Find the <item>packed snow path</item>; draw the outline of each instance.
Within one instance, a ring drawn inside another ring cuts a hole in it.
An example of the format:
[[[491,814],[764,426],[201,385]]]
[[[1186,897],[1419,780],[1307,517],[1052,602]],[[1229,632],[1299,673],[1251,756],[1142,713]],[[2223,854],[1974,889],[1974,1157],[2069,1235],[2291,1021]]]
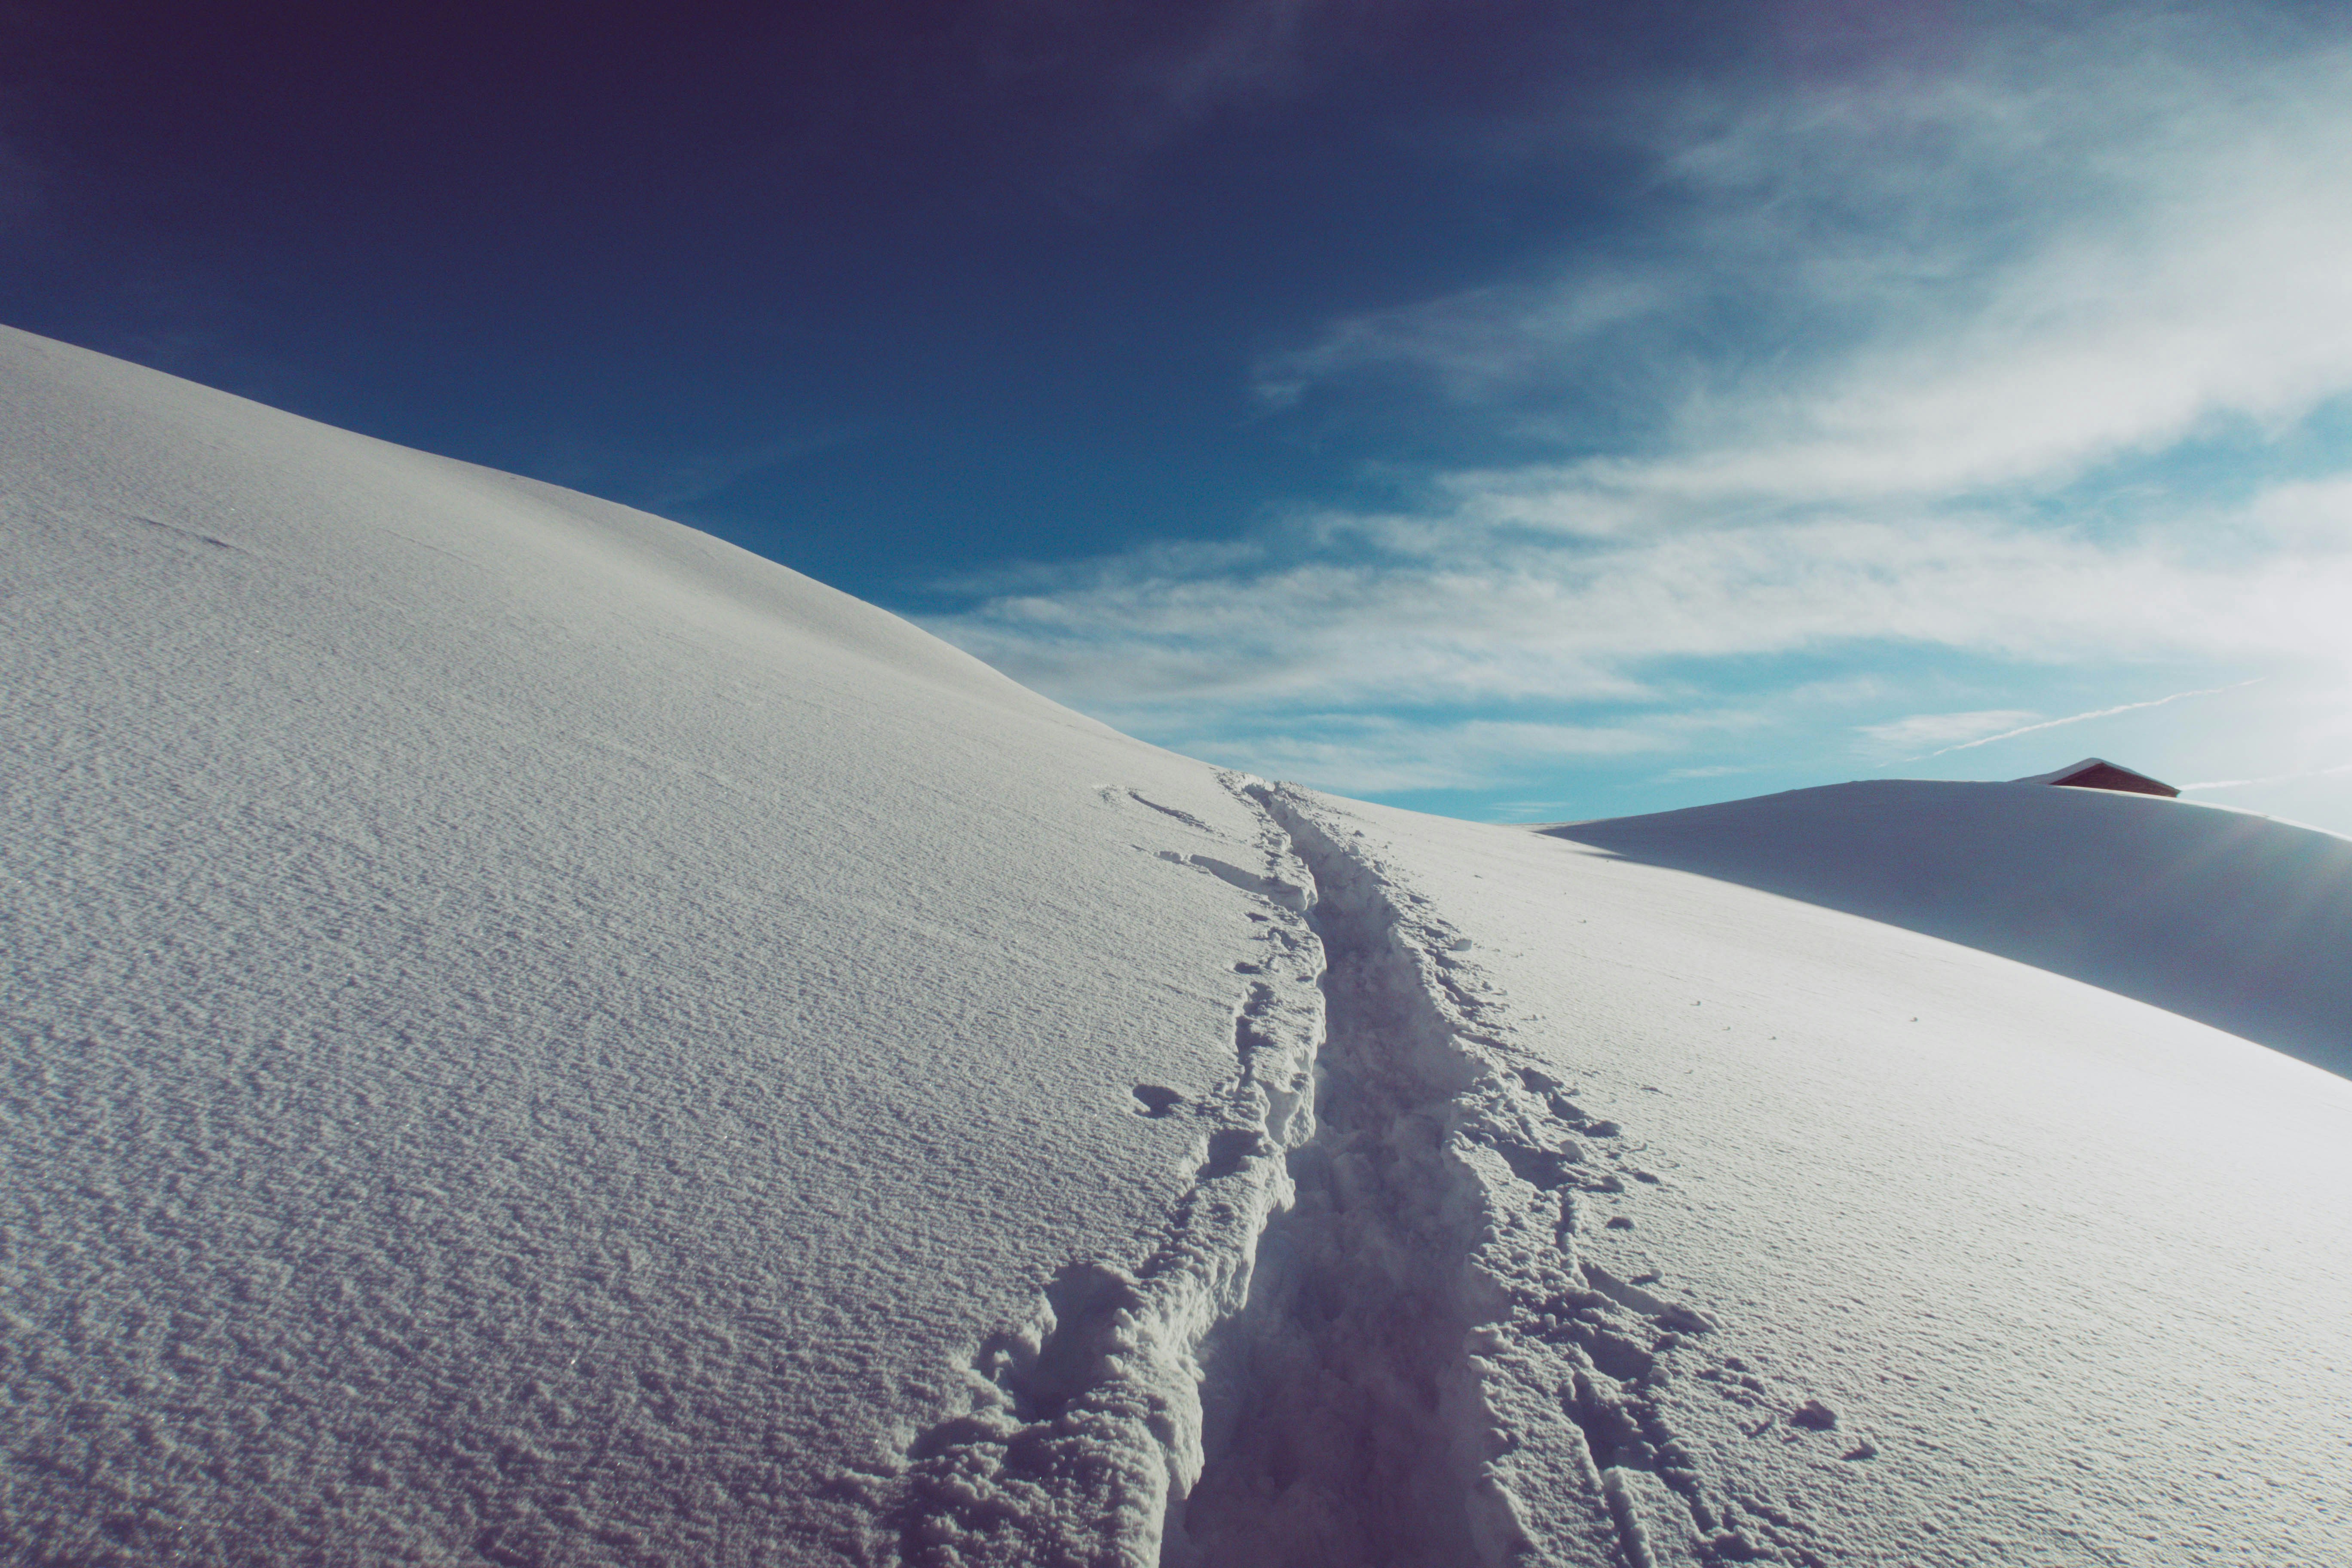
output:
[[[1616,1568],[1864,1564],[2337,1563],[2351,1537],[2333,1414],[2352,1385],[2344,1325],[2268,1313],[2267,1291],[2329,1300],[2352,1277],[2336,1225],[2352,1216],[2352,1097],[2336,1079],[2064,981],[1743,891],[1737,920],[1698,882],[1622,883],[1622,863],[1235,780],[1281,837],[1260,845],[1279,879],[1221,867],[1226,880],[1276,889],[1260,913],[1318,978],[1326,1001],[1314,1121],[1292,1118],[1288,1204],[1276,1179],[1256,1247],[1183,1342],[1158,1337],[1162,1440],[1130,1468],[1170,1487],[1158,1560],[1170,1568],[1558,1563]],[[913,1555],[919,1563],[1151,1560],[1140,1513],[1086,1549],[1083,1506],[1055,1534],[1006,1531],[994,1555]],[[2214,1163],[2184,1139],[2192,1124],[2221,1133],[2254,1107],[2276,1142]],[[1559,911],[1561,891],[1617,899],[1617,921]],[[1898,1107],[1884,1086],[1925,1073],[1938,1094]],[[1846,944],[1861,940],[1889,974],[1858,984]],[[2218,1215],[2271,1238],[2256,1267]],[[1557,947],[1535,970],[1507,944],[1534,933]],[[1442,908],[1504,922],[1479,945]],[[1508,963],[1545,1006],[1507,994],[1495,963]],[[2124,1093],[2128,1121],[2100,1121],[2096,1097]],[[1310,890],[1306,921],[1288,922],[1294,876]],[[2110,1237],[2043,1216],[2103,1214]],[[1705,1067],[1725,1081],[1695,1100],[1687,1075]],[[1190,1361],[1202,1376],[1197,1408],[1176,1374]],[[1827,1012],[1804,999],[1827,984],[1848,1005]]]
[[[1687,1553],[1818,1563],[1819,1531],[1770,1507],[1748,1517],[1700,1474],[1701,1461],[1676,1442],[1654,1394],[1677,1371],[1719,1381],[1739,1374],[1697,1342],[1715,1327],[1704,1314],[1580,1260],[1577,1232],[1601,1216],[1579,1205],[1579,1194],[1621,1194],[1656,1178],[1632,1163],[1624,1128],[1581,1109],[1519,1049],[1467,941],[1371,853],[1364,835],[1297,791],[1249,787],[1284,831],[1313,875],[1328,1013],[1316,1138],[1291,1156],[1297,1202],[1267,1227],[1249,1308],[1208,1345],[1209,1467],[1171,1529],[1163,1563],[1253,1568],[1297,1564],[1679,1561]],[[1777,1404],[1751,1376],[1749,1402],[1772,1420]]]
[[[1248,791],[1288,836],[1314,879],[1310,921],[1322,950],[1328,1032],[1317,1062],[1317,1132],[1287,1160],[1296,1198],[1260,1239],[1248,1310],[1209,1347],[1204,1427],[1211,1464],[1177,1511],[1161,1560],[1169,1564],[1473,1562],[1480,1558],[1470,1506],[1476,1456],[1463,1450],[1479,1397],[1464,1345],[1475,1311],[1465,1286],[1481,1205],[1468,1171],[1450,1156],[1455,1096],[1476,1073],[1432,1004],[1410,952],[1393,939],[1395,917],[1367,876],[1276,792],[1252,785]]]
[[[1791,1511],[1727,1496],[1675,1437],[1657,1394],[1678,1373],[1710,1382],[1768,1426],[1810,1408],[1700,1342],[1717,1326],[1704,1312],[1579,1259],[1580,1193],[1621,1194],[1658,1179],[1634,1163],[1623,1128],[1584,1110],[1505,1038],[1468,944],[1302,794],[1233,776],[1228,784],[1266,814],[1258,873],[1207,855],[1180,859],[1260,895],[1265,953],[1244,966],[1259,979],[1234,1025],[1239,1071],[1187,1112],[1203,1125],[1202,1162],[1165,1238],[1137,1270],[1090,1258],[1064,1268],[1026,1325],[990,1337],[973,1362],[971,1407],[912,1444],[896,1517],[906,1560],[930,1567],[1108,1561],[1168,1568],[1279,1568],[1535,1563],[1827,1562],[1822,1530]]]
[[[1131,1269],[1108,1258],[1087,1258],[1059,1268],[1030,1320],[987,1337],[967,1373],[971,1408],[926,1432],[908,1449],[905,1475],[866,1494],[893,1526],[905,1561],[937,1566],[1112,1562],[1145,1568],[1155,1557],[1168,1503],[1200,1470],[1200,1415],[1194,1352],[1210,1326],[1237,1310],[1249,1293],[1252,1255],[1267,1215],[1286,1194],[1282,1155],[1313,1136],[1315,1052],[1323,1037],[1318,948],[1301,914],[1309,902],[1306,874],[1276,833],[1262,832],[1253,845],[1230,845],[1202,819],[1129,791],[1129,799],[1194,828],[1222,854],[1161,849],[1156,858],[1243,889],[1255,902],[1253,952],[1232,965],[1247,988],[1232,1018],[1232,1070],[1195,1098],[1160,1084],[1136,1086],[1138,1110],[1190,1127],[1193,1146],[1192,1179],[1147,1257]],[[1255,857],[1260,872],[1234,864],[1229,855]]]
[[[1827,1561],[1959,1568],[1979,1563],[2285,1563],[2326,1568],[2352,1560],[2352,1456],[2340,1420],[2352,1391],[2352,1323],[2283,1305],[2338,1301],[2352,1287],[2352,1086],[2329,1074],[2073,981],[1835,912],[1534,837],[1310,797],[1308,808],[1387,889],[1405,929],[1433,911],[1464,951],[1438,990],[1482,1005],[1458,1037],[1583,1131],[1528,1117],[1465,1118],[1465,1158],[1481,1170],[1503,1244],[1474,1256],[1513,1298],[1481,1360],[1507,1453],[1494,1464],[1543,1557],[1595,1562]],[[1620,1528],[1611,1554],[1583,1555],[1580,1464],[1539,1461],[1550,1393],[1560,1393]],[[1614,1307],[1594,1317],[1536,1299],[1551,1260],[1523,1223],[1532,1189],[1563,1176],[1566,1273]],[[1541,1151],[1564,1132],[1585,1160],[1548,1171]]]

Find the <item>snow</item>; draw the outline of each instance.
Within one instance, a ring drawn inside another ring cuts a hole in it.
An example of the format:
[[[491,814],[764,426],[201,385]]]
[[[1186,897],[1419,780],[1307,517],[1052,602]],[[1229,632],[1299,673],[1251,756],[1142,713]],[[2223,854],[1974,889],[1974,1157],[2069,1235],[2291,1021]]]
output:
[[[1056,1269],[1197,1245],[1236,1266],[1276,1163],[1196,1182],[1209,1152],[1263,1121],[1236,1052],[1236,1015],[1270,986],[1268,1058],[1312,1046],[1303,976],[1235,973],[1267,945],[1258,900],[1181,856],[1244,861],[1263,826],[1204,767],[1124,739],[1030,694],[894,617],[689,531],[617,507],[340,433],[116,363],[12,334],[3,371],[5,791],[0,805],[9,1055],[5,1531],[14,1551],[61,1560],[491,1560],[761,1561],[896,1537],[864,1489],[957,1404],[985,1335],[1030,1328]],[[1234,1190],[1225,1219],[1177,1214],[1194,1189]],[[1139,1085],[1181,1095],[1180,1114],[1146,1116]]]
[[[2249,813],[2154,795],[2045,786],[2032,779],[2002,784],[1876,780],[1546,830],[1649,864],[1692,871],[1916,930],[2085,980],[2352,1076],[2352,965],[2343,959],[2352,931],[2352,839]]]
[[[1572,828],[1581,841],[1412,816],[1219,773],[1070,714],[886,614],[675,524],[559,489],[386,446],[24,334],[0,334],[0,869],[8,1163],[0,1198],[0,1545],[26,1562],[1139,1563],[2330,1563],[2352,1561],[2341,1411],[2352,1405],[2352,1082],[2084,978],[2133,890],[2200,1006],[2266,963],[2294,994],[2241,1032],[2347,1017],[2305,955],[2342,950],[2340,841],[2168,801],[2005,786],[1930,786]],[[2059,914],[1994,952],[2004,896]]]
[[[1612,1407],[1689,1456],[1690,1489],[1746,1541],[1789,1560],[1885,1563],[2338,1563],[2352,1560],[2351,1443],[2352,1331],[2338,1306],[2352,1296],[2352,1082],[2191,1021],[2042,970],[1858,917],[1551,838],[1350,805],[1333,819],[1360,829],[1405,908],[1441,910],[1466,952],[1444,954],[1453,987],[1483,1005],[1491,1057],[1558,1080],[1577,1118],[1530,1108],[1515,1137],[1527,1147],[1580,1144],[1571,1250],[1597,1290],[1625,1281],[1717,1325],[1683,1340],[1645,1379],[1588,1372],[1601,1421]],[[1623,1478],[1653,1561],[1689,1563],[1687,1510],[1655,1483],[1672,1467],[1638,1454]],[[1491,1226],[1514,1282],[1541,1266],[1555,1218],[1526,1188],[1495,1182]],[[1495,1360],[1542,1390],[1554,1377],[1516,1288]],[[1612,1309],[1584,1329],[1654,1348],[1662,1321]],[[1835,1414],[1832,1431],[1792,1424],[1808,1400]],[[1616,1137],[1580,1137],[1573,1121],[1616,1123]]]

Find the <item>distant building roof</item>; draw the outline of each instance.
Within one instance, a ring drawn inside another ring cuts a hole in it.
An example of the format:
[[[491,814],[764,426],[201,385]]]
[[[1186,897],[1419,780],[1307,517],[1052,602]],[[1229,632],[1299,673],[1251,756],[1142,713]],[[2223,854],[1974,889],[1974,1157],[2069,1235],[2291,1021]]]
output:
[[[2011,781],[2018,783],[2078,787],[2177,797],[2180,790],[2149,776],[2093,756],[2053,772]]]

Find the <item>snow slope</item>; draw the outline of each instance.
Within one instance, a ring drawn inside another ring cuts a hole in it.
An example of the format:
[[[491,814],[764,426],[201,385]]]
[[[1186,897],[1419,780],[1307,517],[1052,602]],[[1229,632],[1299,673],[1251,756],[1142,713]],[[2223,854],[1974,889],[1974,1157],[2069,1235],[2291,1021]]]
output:
[[[1393,911],[1381,940],[1420,970],[1478,1068],[1465,1089],[1439,1085],[1479,1196],[1419,1267],[1439,1276],[1464,1263],[1486,1283],[1460,1311],[1475,1354],[1426,1363],[1481,1392],[1492,1470],[1527,1519],[1590,1520],[1591,1489],[1545,1422],[1560,1386],[1601,1470],[1621,1562],[2337,1565],[2352,1561],[2352,1082],[2201,1025],[2042,970],[1891,926],[1542,836],[1327,801],[1301,804],[1348,864],[1310,853],[1325,890]],[[1349,1046],[1335,989],[1331,1058]]]
[[[929,1523],[898,1480],[910,1443],[960,1405],[986,1335],[1034,1330],[1056,1270],[1089,1259],[1168,1276],[1151,1308],[1182,1318],[1231,1282],[1279,1166],[1259,1151],[1313,1044],[1316,993],[1246,881],[1271,868],[1262,823],[1202,766],[1124,739],[1035,697],[899,620],[690,531],[616,506],[351,436],[96,356],[14,333],[0,338],[0,865],[8,1069],[0,1542],[30,1562],[755,1562],[879,1552]],[[1064,1489],[1085,1538],[1156,1533],[1161,1441],[1117,1411]],[[1003,1504],[1019,1528],[1050,1536],[1059,1496]]]
[[[28,1563],[2334,1563],[2352,1561],[2343,1408],[2352,1407],[2352,1084],[2119,994],[1887,924],[1542,837],[1349,805],[1211,771],[1076,718],[886,615],[676,525],[561,490],[384,446],[59,345],[0,331],[0,920],[6,1164],[0,1218],[0,1549]]]
[[[1714,805],[1548,828],[1547,832],[1645,862],[1700,873],[1899,925],[2043,967],[2157,1005],[2352,1077],[2352,839],[2252,814],[2157,796],[2038,784],[1880,780],[1807,789]]]

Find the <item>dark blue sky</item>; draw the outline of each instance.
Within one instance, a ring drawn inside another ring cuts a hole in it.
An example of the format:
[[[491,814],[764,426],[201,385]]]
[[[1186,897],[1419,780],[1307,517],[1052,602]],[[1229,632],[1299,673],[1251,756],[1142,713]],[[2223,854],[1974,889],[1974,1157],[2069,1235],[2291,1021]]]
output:
[[[2220,790],[2294,774],[2298,814],[2326,816],[2352,756],[2328,603],[2348,577],[2352,344],[2341,274],[2352,32],[2329,6],[1966,5],[1933,0],[1656,5],[1298,0],[792,6],[761,21],[644,7],[148,7],[18,0],[0,31],[0,319],[395,441],[572,485],[686,520],[925,622],[1065,700],[1196,754],[1412,804],[1491,816],[1592,816],[1888,769],[2030,773],[2100,747]]]
[[[7,320],[393,439],[666,509],[858,592],[900,601],[939,574],[1003,559],[1087,553],[1148,538],[1229,534],[1280,499],[1350,486],[1365,456],[1412,457],[1429,437],[1403,421],[1273,416],[1250,395],[1254,360],[1307,342],[1335,315],[1405,303],[1510,270],[1570,236],[1615,224],[1643,159],[1610,137],[1613,100],[1739,52],[1738,5],[1654,6],[1631,28],[1620,5],[1179,5],[1154,4],[800,5],[761,23],[637,5],[121,7],[37,4],[7,47],[7,138],[25,170],[0,306]],[[1514,121],[1584,120],[1584,133],[1515,153]]]

